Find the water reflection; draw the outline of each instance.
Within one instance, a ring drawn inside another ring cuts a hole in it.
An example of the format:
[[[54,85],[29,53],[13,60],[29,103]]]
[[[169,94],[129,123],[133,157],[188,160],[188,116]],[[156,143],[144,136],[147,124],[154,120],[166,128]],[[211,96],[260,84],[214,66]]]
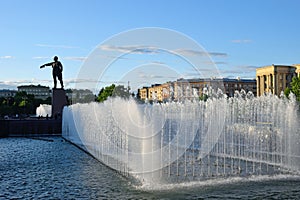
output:
[[[159,190],[147,190],[131,183],[129,179],[123,177],[114,171],[101,164],[101,163],[73,145],[65,141],[59,137],[54,138],[47,138],[48,141],[22,138],[8,138],[0,139],[0,199],[107,199],[179,199],[220,198],[249,198],[253,197],[262,198],[270,197],[279,198],[295,198],[300,196],[300,179],[291,177],[289,178],[284,177],[280,180],[258,180],[246,181],[248,180],[222,183],[215,183],[215,182],[191,185],[179,185],[161,186]]]

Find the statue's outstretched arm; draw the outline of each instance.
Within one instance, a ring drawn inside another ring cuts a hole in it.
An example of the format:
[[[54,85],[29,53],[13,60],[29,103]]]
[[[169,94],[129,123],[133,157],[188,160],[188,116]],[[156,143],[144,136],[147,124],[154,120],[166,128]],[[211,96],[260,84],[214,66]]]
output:
[[[53,62],[52,62],[45,64],[39,67],[42,68],[43,68],[47,66],[52,66]]]

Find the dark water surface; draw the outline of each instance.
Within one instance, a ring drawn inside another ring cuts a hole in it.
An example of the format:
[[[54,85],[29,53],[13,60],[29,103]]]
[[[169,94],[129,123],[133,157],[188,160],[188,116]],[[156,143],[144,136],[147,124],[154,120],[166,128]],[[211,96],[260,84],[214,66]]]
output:
[[[102,164],[86,153],[59,137],[53,138],[46,138],[50,141],[22,138],[6,138],[0,139],[0,200],[5,199],[300,199],[300,178],[293,176],[282,176],[274,178],[266,178],[262,177],[249,180],[242,179],[238,180],[235,179],[222,182],[214,181],[209,181],[202,183],[188,184],[165,186],[155,186],[155,188],[163,188],[163,190],[156,190],[143,186],[137,186],[127,179]]]

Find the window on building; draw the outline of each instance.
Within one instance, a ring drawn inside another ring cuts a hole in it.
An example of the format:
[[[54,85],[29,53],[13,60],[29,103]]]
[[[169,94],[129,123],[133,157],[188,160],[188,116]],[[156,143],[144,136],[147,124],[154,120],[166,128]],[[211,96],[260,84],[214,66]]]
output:
[[[270,78],[270,83],[272,87],[273,85],[273,75],[271,73]]]

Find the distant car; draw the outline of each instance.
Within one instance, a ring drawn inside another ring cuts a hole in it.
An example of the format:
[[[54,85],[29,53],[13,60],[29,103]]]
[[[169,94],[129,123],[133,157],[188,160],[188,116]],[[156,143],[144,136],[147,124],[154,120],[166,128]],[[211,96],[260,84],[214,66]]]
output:
[[[7,116],[6,114],[4,117],[5,120],[8,120],[9,118],[8,114]]]

